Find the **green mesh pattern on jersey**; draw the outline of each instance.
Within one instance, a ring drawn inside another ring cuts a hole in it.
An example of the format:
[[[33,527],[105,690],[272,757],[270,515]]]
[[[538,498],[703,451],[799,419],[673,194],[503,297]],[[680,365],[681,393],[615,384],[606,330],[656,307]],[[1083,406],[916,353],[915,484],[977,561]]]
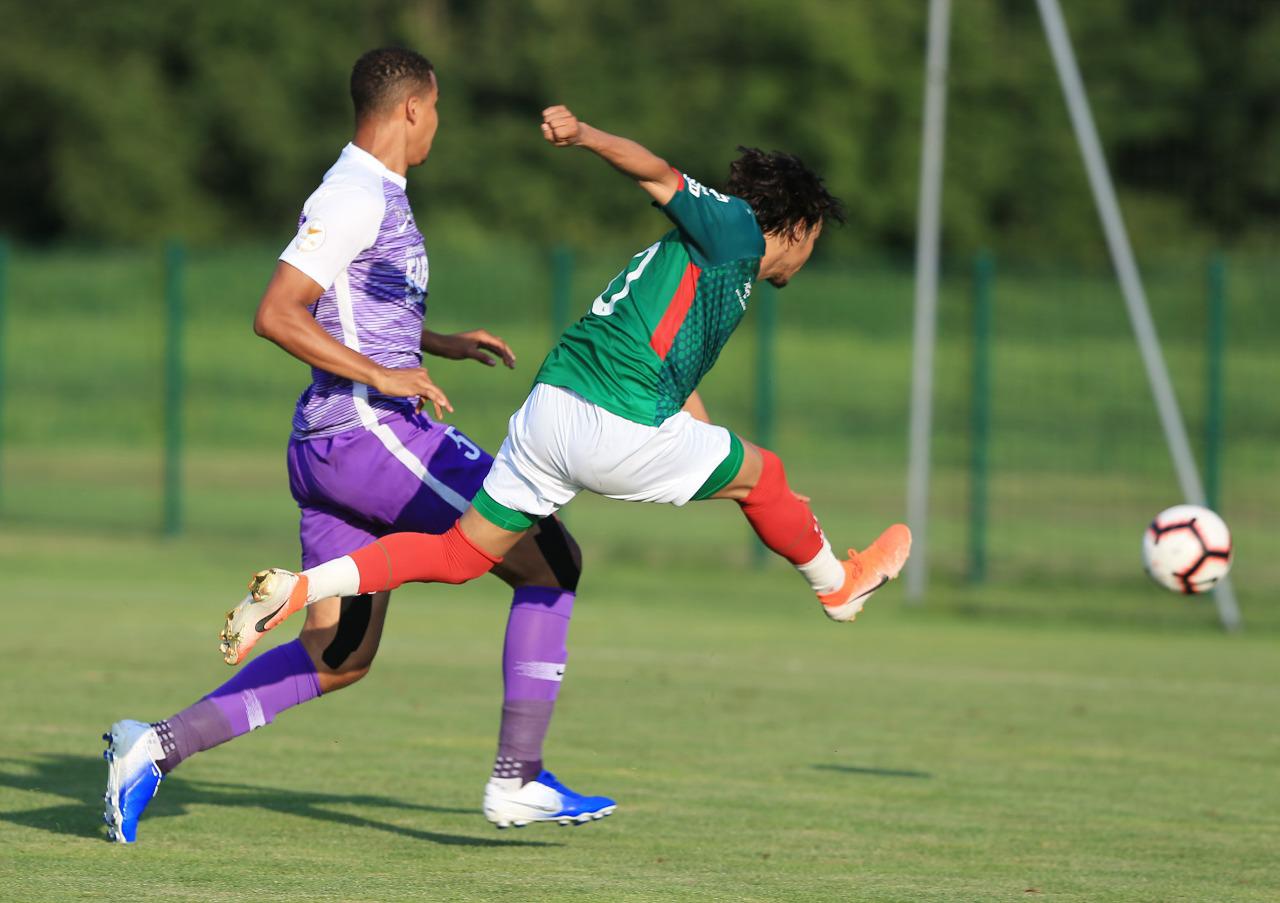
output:
[[[652,247],[635,255],[624,270],[616,276],[594,301],[591,311],[567,329],[543,363],[534,381],[570,389],[595,404],[630,421],[650,425],[662,422],[654,419],[659,400],[659,374],[662,362],[649,343],[691,259],[675,232],[670,232]]]
[[[743,318],[759,263],[758,258],[735,261],[703,270],[698,279],[696,292],[691,307],[659,372],[655,424],[678,412],[716,361],[723,347]]]
[[[635,256],[592,303],[591,311],[566,330],[543,363],[534,381],[569,389],[606,410],[637,423],[656,426],[678,411],[716,361],[722,348],[742,318],[766,243],[750,206],[740,198],[722,194],[682,175],[680,188],[661,210],[677,228]],[[692,265],[700,270],[693,299],[679,292]],[[683,319],[675,320],[687,300],[689,305]]]

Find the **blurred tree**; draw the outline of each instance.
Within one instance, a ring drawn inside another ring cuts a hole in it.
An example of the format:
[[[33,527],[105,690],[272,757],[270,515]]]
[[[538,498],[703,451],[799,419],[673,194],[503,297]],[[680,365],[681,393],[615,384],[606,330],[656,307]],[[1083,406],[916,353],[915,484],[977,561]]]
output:
[[[540,109],[563,101],[596,125],[635,136],[708,183],[720,181],[739,143],[789,149],[809,160],[848,203],[851,224],[826,243],[835,250],[909,250],[914,235],[925,3],[745,0],[717,3],[542,0],[306,0],[141,3],[0,0],[0,229],[28,240],[146,241],[172,233],[200,243],[287,235],[299,203],[330,163],[350,128],[346,81],[351,62],[364,48],[400,42],[422,49],[440,70],[442,129],[431,163],[412,185],[424,218],[459,236],[591,240],[603,231],[632,242],[653,231],[654,219],[608,170],[543,146],[536,128]],[[1065,12],[1140,252],[1274,235],[1280,214],[1280,4],[1249,0],[1067,0]],[[964,253],[982,245],[1039,256],[1101,256],[1100,232],[1034,6],[1021,0],[966,0],[954,9],[944,232],[950,249]]]

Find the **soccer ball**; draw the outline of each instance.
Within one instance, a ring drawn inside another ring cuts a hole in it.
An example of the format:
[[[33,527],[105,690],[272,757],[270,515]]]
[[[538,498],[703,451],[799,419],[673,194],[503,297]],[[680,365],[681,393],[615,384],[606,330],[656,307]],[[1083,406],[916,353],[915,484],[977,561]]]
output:
[[[1210,591],[1229,571],[1232,558],[1232,543],[1229,529],[1223,520],[1208,508],[1192,505],[1179,505],[1166,509],[1157,515],[1145,532],[1143,543],[1143,557],[1145,570],[1152,579],[1168,589],[1185,594],[1198,594]]]

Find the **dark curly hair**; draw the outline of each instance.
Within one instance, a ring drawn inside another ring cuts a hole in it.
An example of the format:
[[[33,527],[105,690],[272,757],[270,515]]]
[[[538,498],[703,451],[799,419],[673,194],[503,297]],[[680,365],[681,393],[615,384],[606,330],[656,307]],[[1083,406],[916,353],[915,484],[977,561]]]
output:
[[[414,51],[397,47],[386,47],[367,51],[354,63],[350,80],[350,91],[357,120],[382,111],[402,97],[406,88],[415,92],[427,90],[433,82],[434,68],[430,61]]]
[[[796,156],[778,151],[767,153],[759,149],[739,146],[740,157],[730,165],[730,174],[726,189],[729,193],[743,199],[750,205],[763,232],[797,237],[820,222],[826,221],[845,222],[843,203],[826,189],[822,179]]]

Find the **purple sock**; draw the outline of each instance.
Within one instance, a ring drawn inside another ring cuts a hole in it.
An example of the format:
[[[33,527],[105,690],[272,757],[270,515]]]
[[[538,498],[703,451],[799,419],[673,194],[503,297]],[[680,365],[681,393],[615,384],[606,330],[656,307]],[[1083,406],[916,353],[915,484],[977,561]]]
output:
[[[230,680],[200,700],[165,720],[154,724],[162,743],[166,757],[157,764],[165,775],[191,754],[207,749],[272,722],[278,713],[321,695],[315,667],[299,639],[261,654],[244,667]]]
[[[547,732],[567,660],[566,640],[575,596],[574,592],[552,587],[522,587],[515,590],[505,638],[503,661],[504,697],[502,721],[493,777],[518,778],[526,782],[535,778],[542,771],[542,745]]]

